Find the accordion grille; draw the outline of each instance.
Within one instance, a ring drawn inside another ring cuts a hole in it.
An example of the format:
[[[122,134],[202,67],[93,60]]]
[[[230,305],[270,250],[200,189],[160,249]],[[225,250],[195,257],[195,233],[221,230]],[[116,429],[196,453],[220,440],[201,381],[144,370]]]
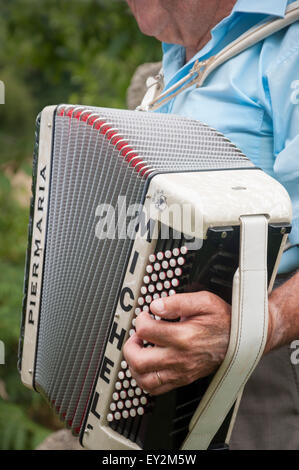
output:
[[[218,132],[201,123],[185,118],[160,114],[63,105],[57,108],[54,125],[51,164],[51,177],[43,279],[35,370],[35,386],[48,400],[74,433],[79,433],[97,374],[106,342],[112,315],[113,315],[131,247],[131,239],[120,234],[126,234],[126,218],[119,218],[116,227],[116,237],[100,239],[96,236],[97,208],[100,204],[109,204],[120,211],[119,203],[121,195],[126,198],[126,206],[142,203],[148,176],[157,172],[244,168],[253,167],[251,163],[231,142]],[[111,217],[111,224],[106,230],[114,229],[115,220]]]

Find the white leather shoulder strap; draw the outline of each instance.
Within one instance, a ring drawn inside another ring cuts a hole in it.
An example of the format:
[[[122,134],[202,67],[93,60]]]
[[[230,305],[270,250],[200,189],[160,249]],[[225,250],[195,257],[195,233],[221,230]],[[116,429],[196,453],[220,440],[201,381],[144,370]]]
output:
[[[273,34],[287,27],[293,23],[299,20],[299,1],[296,1],[287,7],[285,17],[280,19],[273,19],[258,25],[249,30],[227,46],[217,54],[202,62],[197,61],[194,65],[189,74],[181,80],[161,94],[157,95],[161,88],[162,74],[160,73],[157,79],[151,82],[150,89],[146,94],[141,104],[137,109],[141,111],[152,111],[156,110],[186,89],[195,84],[199,87],[203,85],[208,76],[217,68],[224,63],[255,44],[263,40]]]
[[[241,216],[241,223],[239,268],[234,275],[232,306],[231,329],[229,347],[224,361],[213,378],[189,425],[189,433],[181,449],[190,450],[203,450],[207,448],[233,405],[260,359],[266,343],[268,328],[267,258],[268,221],[266,217],[262,215],[254,216]]]

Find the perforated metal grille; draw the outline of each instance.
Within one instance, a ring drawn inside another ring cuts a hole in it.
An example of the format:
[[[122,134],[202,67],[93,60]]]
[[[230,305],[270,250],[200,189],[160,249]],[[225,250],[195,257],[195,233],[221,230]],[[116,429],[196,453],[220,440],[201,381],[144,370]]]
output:
[[[111,239],[99,240],[95,235],[97,205],[107,203],[117,208],[118,196],[126,196],[127,205],[141,202],[148,176],[155,171],[185,171],[234,168],[247,168],[253,166],[250,162],[231,142],[218,132],[196,121],[180,117],[100,108],[61,106],[56,113],[52,158],[52,170],[46,243],[46,248],[35,373],[35,385],[48,399],[59,414],[75,432],[79,432],[100,362],[108,333],[110,321],[114,311],[131,244],[129,239]],[[118,229],[122,233],[126,228],[126,219]]]

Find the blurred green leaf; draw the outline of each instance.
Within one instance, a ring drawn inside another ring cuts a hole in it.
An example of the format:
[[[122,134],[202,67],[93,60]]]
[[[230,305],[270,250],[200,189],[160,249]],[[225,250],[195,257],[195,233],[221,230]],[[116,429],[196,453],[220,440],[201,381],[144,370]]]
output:
[[[6,365],[0,367],[0,378],[5,384],[9,401],[0,401],[0,449],[33,449],[51,430],[59,428],[58,420],[41,397],[22,386],[16,366],[21,315],[24,264],[27,239],[28,209],[20,206],[16,199],[15,188],[11,183],[11,176],[20,169],[30,176],[31,170],[31,155],[33,147],[35,115],[47,104],[69,103],[115,107],[125,107],[126,91],[133,73],[139,64],[160,60],[160,45],[155,39],[145,37],[140,33],[124,0],[11,0],[0,3],[0,80],[4,81],[6,88],[6,104],[0,106],[0,338],[6,344]]]
[[[18,406],[14,404],[2,401],[0,401],[0,449],[4,450],[8,449],[15,450],[31,449],[36,447],[41,442],[49,435],[49,430],[48,430],[41,426],[36,424],[26,416],[25,412]]]

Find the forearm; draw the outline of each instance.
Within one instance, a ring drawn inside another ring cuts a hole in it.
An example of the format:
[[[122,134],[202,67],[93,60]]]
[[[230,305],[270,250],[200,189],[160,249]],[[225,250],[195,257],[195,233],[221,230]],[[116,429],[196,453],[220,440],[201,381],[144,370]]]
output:
[[[269,299],[269,329],[267,345],[265,351],[266,353],[273,349],[280,347],[289,343],[296,339],[299,339],[299,270],[293,277],[278,288],[274,290]]]

